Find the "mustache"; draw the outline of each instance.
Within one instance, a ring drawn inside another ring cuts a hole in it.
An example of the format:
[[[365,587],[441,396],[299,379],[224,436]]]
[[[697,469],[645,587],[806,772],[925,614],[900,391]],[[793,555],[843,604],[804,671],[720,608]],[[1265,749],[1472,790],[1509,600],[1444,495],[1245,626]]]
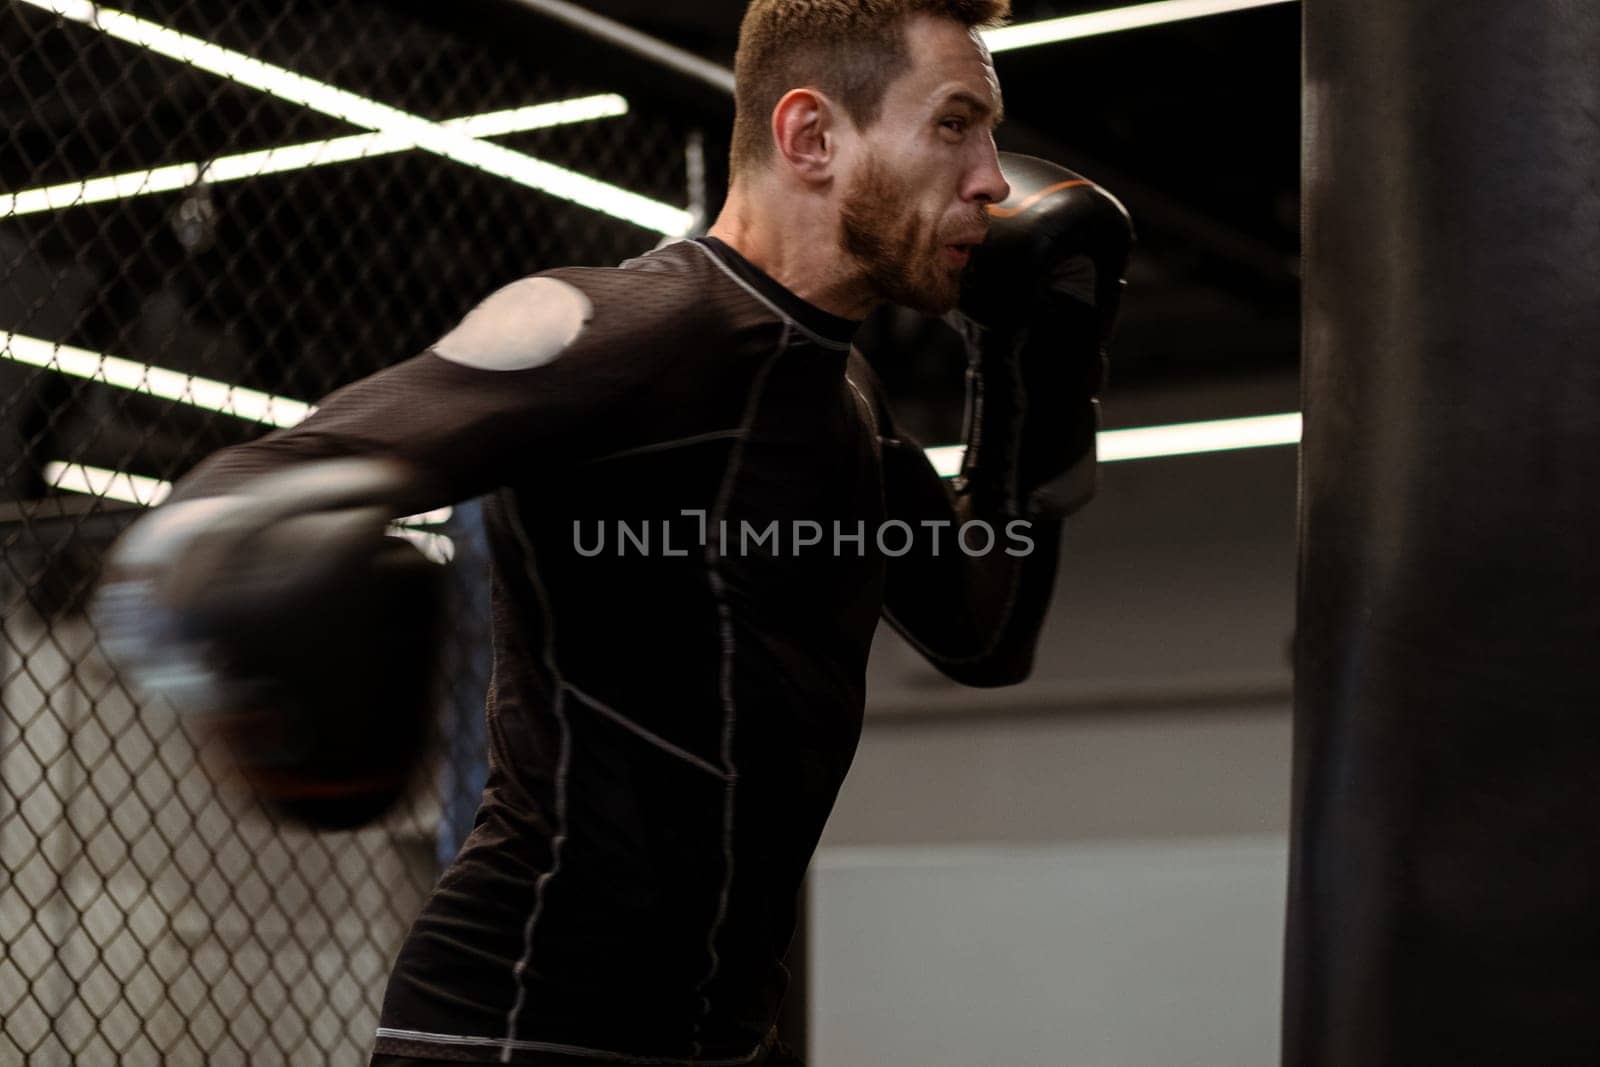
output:
[[[992,221],[987,212],[980,207],[976,214],[968,217],[964,222],[958,221],[951,224],[942,231],[941,238],[951,238],[962,239],[977,235],[980,241],[986,237],[991,227]],[[947,240],[940,243],[952,243]]]

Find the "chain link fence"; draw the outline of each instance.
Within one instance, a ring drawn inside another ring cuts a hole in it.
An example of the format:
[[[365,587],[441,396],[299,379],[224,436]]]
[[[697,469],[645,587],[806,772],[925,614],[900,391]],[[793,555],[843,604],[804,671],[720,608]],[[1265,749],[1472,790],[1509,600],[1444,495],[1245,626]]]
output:
[[[456,592],[436,769],[390,817],[358,832],[314,835],[279,821],[227,783],[226,768],[184,722],[129,689],[103,656],[84,610],[104,547],[173,481],[212,450],[294,422],[326,391],[424,349],[490,290],[554,264],[613,264],[699,224],[695,121],[665,101],[615,96],[604,64],[573,73],[562,33],[525,20],[523,36],[488,43],[461,8],[452,26],[432,6],[329,0],[284,3],[145,0],[111,9],[76,0],[0,0],[0,114],[0,614],[0,1064],[362,1064],[391,958],[436,874],[468,826],[482,775],[481,701],[486,672],[485,563],[473,505],[412,529],[435,551],[453,552]]]

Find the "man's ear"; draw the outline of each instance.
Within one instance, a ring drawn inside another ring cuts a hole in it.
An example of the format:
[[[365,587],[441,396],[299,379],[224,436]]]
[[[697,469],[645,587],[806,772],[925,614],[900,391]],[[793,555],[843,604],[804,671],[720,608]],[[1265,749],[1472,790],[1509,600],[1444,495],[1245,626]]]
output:
[[[778,158],[803,180],[821,182],[831,179],[837,160],[841,115],[828,97],[815,89],[799,88],[787,92],[775,106],[772,116],[772,133]]]

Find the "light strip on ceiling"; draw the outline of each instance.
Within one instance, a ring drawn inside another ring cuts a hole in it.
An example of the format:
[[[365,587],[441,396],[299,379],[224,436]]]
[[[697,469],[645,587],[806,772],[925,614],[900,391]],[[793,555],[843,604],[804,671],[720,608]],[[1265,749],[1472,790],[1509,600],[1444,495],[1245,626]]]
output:
[[[1264,447],[1294,445],[1300,443],[1303,417],[1297,412],[1105,431],[1098,435],[1099,458],[1104,462],[1188,455]]]
[[[1,335],[0,357],[29,365],[277,427],[291,426],[301,421],[313,410],[311,405],[285,397],[83,349],[13,333]]]
[[[152,507],[164,501],[172,489],[171,483],[157,479],[75,463],[51,462],[44,467],[44,479],[52,488],[108,499]]]
[[[368,158],[409,150],[413,146],[395,134],[369,133],[283,146],[218,157],[209,161],[177,164],[0,195],[0,218],[47,211],[190,188],[200,182],[220,183]],[[592,96],[473,115],[444,121],[445,126],[463,130],[475,137],[488,137],[627,114],[627,100],[613,93]]]
[[[1139,28],[1155,26],[1202,17],[1292,2],[1297,0],[1159,0],[1155,2],[1121,7],[1002,27],[984,32],[983,37],[991,52],[1007,51]]]
[[[925,454],[936,472],[942,477],[953,477],[960,473],[965,450],[964,445],[952,445],[948,446],[937,446],[925,448]]]
[[[183,189],[194,185],[201,179],[201,167],[194,163],[181,163],[156,168],[31,189],[0,195],[0,218],[59,209],[78,205],[123,199],[135,196]]]
[[[1097,436],[1098,458],[1103,462],[1170,457],[1263,447],[1299,444],[1302,431],[1302,417],[1298,412],[1272,415],[1102,431]],[[943,476],[952,477],[959,473],[964,452],[964,445],[931,447],[925,451],[936,471]]]
[[[21,0],[66,19],[87,25],[109,36],[326,115],[394,137],[407,149],[420,149],[668,235],[683,235],[692,221],[688,212],[475,137],[467,133],[150,21],[84,0]]]
[[[403,517],[395,520],[397,524],[412,526],[441,525],[449,521],[453,515],[453,507],[445,506],[431,511]]]

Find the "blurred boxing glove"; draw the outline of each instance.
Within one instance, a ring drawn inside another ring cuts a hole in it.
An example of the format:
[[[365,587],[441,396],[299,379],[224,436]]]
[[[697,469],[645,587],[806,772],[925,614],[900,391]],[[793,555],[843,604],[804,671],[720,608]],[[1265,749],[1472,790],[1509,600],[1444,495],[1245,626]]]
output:
[[[955,491],[972,494],[977,511],[1017,517],[1063,517],[1086,505],[1096,489],[1096,436],[1099,426],[1098,394],[1104,384],[1106,347],[1114,326],[1133,235],[1127,211],[1108,192],[1074,172],[1034,157],[1002,152],[999,163],[1012,191],[1005,202],[989,206],[991,229],[968,265],[958,306],[947,319],[963,334],[968,350],[967,450]]]
[[[182,501],[156,510],[134,525],[112,549],[93,611],[109,655],[145,689],[197,718],[225,739],[244,778],[268,806],[321,830],[361,825],[383,813],[404,791],[425,750],[444,605],[443,567],[426,559],[412,544],[384,532],[411,477],[401,464],[379,459],[343,459],[304,464],[251,479],[228,495]]]

